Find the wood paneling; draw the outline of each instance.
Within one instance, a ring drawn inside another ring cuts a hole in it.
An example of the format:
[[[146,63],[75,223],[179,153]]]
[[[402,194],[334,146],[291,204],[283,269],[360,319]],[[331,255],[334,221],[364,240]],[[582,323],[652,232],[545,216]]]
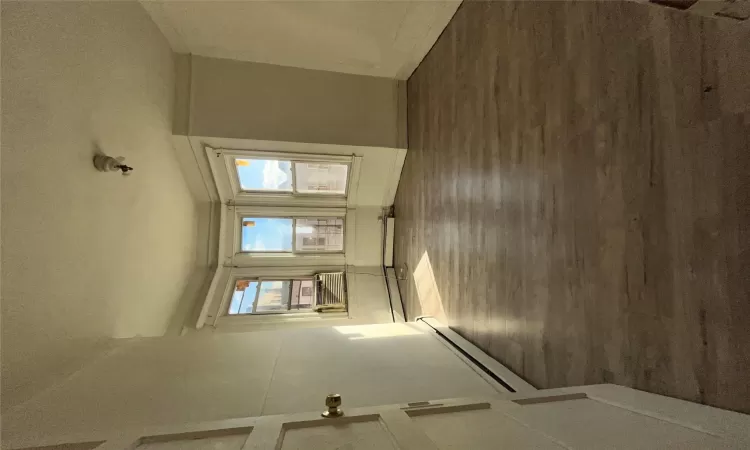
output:
[[[745,412],[750,411],[750,79],[750,32],[747,27],[653,5],[630,2],[468,2],[464,3],[429,54],[408,81],[409,148],[396,200],[395,262],[409,277],[399,282],[410,320],[439,300],[449,326],[540,388],[611,382]],[[420,299],[414,272],[424,278],[425,267],[431,268],[439,295]]]

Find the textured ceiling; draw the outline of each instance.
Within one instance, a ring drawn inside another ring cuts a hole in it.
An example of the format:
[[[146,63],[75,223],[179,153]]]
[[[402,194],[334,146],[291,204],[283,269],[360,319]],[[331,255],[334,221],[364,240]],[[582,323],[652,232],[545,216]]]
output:
[[[460,1],[227,1],[194,1],[144,0],[142,3],[177,52],[322,70],[403,79],[408,78],[450,20]]]

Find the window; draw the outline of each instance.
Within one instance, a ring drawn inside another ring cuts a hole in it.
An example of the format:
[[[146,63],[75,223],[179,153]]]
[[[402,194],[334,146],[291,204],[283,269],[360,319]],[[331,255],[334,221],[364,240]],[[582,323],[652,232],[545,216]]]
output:
[[[343,251],[344,246],[343,235],[343,220],[339,218],[311,219],[304,218],[296,221],[295,233],[297,237],[296,242],[296,250],[302,252],[338,252]]]
[[[291,165],[291,161],[286,161],[263,159],[257,159],[235,158],[235,164],[240,185],[240,188],[244,191],[272,191],[291,192],[293,180]]]
[[[270,192],[300,194],[346,195],[349,164],[319,162],[298,162],[287,160],[261,159],[242,157],[238,157],[233,159],[240,188],[243,192]]]
[[[356,217],[346,215],[358,203],[357,190],[363,157],[355,155],[356,150],[317,144],[274,143],[267,141],[257,141],[258,148],[232,149],[203,145],[219,200],[216,205],[220,207],[220,220],[211,222],[220,225],[218,236],[218,266],[210,290],[196,323],[198,329],[211,318],[214,327],[225,319],[234,325],[319,319],[320,314],[335,314],[327,317],[345,317],[347,312],[345,284],[330,273],[344,273],[347,261],[346,249],[355,241]]]
[[[270,280],[259,280],[241,279],[236,281],[227,313],[231,315],[282,313],[312,310],[315,305],[315,299],[314,282],[312,278],[300,278],[298,279]]]
[[[293,240],[292,232],[293,228],[293,219],[289,218],[260,218],[246,217],[242,219],[242,230],[241,247],[243,252],[291,252]]]
[[[241,237],[240,244],[242,252],[260,253],[262,252],[293,253],[303,252],[314,253],[344,252],[344,218],[277,218],[241,217]]]
[[[246,280],[238,280],[235,287],[230,303],[229,314],[245,314],[252,313],[258,286],[258,282]]]
[[[333,194],[344,195],[346,192],[346,187],[348,166],[343,164],[311,163],[295,163],[294,165],[296,184],[296,192],[303,193]]]

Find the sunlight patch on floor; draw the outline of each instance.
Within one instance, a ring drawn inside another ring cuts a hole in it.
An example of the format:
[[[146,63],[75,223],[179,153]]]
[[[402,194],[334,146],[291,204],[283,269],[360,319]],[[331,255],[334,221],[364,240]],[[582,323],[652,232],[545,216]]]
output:
[[[425,251],[422,256],[413,273],[417,294],[422,310],[422,315],[433,317],[442,323],[447,324],[448,322],[443,306],[442,299],[439,292],[435,276],[430,261],[428,253]]]
[[[358,340],[380,338],[403,336],[416,335],[422,334],[421,332],[403,324],[376,324],[374,325],[362,325],[340,326],[333,327],[335,330],[344,335],[348,335],[350,340]]]

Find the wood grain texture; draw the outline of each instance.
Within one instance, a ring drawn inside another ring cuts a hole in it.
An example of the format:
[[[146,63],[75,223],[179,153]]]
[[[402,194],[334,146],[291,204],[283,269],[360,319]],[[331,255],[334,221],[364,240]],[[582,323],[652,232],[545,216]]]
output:
[[[609,382],[750,413],[750,83],[750,33],[749,28],[654,5],[631,2],[466,1],[408,82],[408,151],[396,200],[395,266],[409,277],[399,283],[410,320],[428,311],[441,311],[452,328],[539,388]],[[425,295],[432,290],[417,287],[432,283],[438,295]]]

